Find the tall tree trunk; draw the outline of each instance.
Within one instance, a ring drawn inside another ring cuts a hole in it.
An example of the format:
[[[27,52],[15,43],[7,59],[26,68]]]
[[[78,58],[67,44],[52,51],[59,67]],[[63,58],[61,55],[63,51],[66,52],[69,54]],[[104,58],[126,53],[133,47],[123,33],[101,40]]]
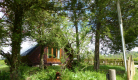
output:
[[[69,59],[67,62],[66,67],[71,70],[73,70],[73,63],[72,65],[73,57],[74,57],[73,54],[74,50],[72,48],[70,43],[66,44],[66,45],[64,49]]]
[[[21,34],[22,30],[22,15],[23,17],[22,13],[23,15],[23,11],[18,5],[17,8],[15,12],[15,17],[14,22],[13,26],[14,24],[12,31],[12,37],[11,38],[12,42],[11,46],[12,44],[12,52],[11,65],[10,69],[11,75],[10,74],[11,80],[17,80],[18,78],[18,70],[19,72],[18,68],[20,65],[19,61],[20,62],[19,56],[20,58],[20,46],[22,39],[22,32]]]
[[[99,42],[100,36],[100,31],[101,23],[98,22],[97,24],[96,31],[96,39],[95,46],[95,50],[94,63],[94,69],[97,71],[99,68],[99,62],[100,64],[99,59],[99,44],[100,46]]]
[[[44,70],[44,45],[41,45],[41,49],[40,58],[40,69]]]
[[[74,25],[76,29],[76,41],[77,53],[77,60],[79,61],[80,60],[79,51],[80,51],[79,48],[79,38],[78,27],[78,23],[77,19],[76,10],[74,10],[74,16],[75,18]]]
[[[76,39],[77,51],[77,56],[78,62],[80,60],[79,51],[80,51],[79,48],[79,39],[78,28],[77,21],[75,25],[76,29]]]

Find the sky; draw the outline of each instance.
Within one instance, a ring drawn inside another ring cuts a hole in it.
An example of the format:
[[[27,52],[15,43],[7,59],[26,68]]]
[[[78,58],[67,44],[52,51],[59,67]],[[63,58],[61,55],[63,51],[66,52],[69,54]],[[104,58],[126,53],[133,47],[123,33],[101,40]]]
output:
[[[2,13],[0,11],[0,19],[2,17]]]
[[[136,47],[131,50],[131,51],[135,51],[138,52],[138,47]]]
[[[3,14],[4,13],[0,12],[0,16],[1,19],[3,15]],[[0,10],[1,12],[1,9],[3,8],[0,8]]]
[[[21,51],[20,52],[21,54],[29,49],[34,46],[37,45],[37,42],[30,41],[30,39],[26,39],[28,40],[22,42],[21,45]],[[10,52],[11,52],[12,47],[10,46],[6,46],[8,47],[2,47],[2,49],[5,53]]]

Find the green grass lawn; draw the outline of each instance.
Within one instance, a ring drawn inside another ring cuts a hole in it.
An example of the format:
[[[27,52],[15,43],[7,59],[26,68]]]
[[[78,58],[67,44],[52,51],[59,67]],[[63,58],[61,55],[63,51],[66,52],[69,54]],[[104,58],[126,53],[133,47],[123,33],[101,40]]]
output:
[[[21,72],[24,74],[22,74],[26,80],[27,77],[29,77],[33,80],[50,80],[48,79],[54,80],[55,74],[57,71],[61,73],[61,76],[62,80],[106,80],[106,73],[107,73],[109,69],[116,69],[117,77],[116,75],[117,80],[126,80],[126,78],[125,69],[123,67],[115,66],[117,67],[113,66],[108,66],[102,65],[104,66],[100,66],[100,70],[97,72],[93,70],[93,66],[90,66],[82,70],[79,70],[81,69],[76,67],[74,71],[71,71],[67,69],[61,72],[61,70],[60,66],[48,66],[47,69],[46,69],[43,71],[39,70],[39,68],[35,67],[31,68],[33,67],[22,67],[22,69],[26,69]]]
[[[67,69],[66,69],[61,72],[61,70],[60,66],[48,66],[46,70],[42,71],[37,67],[33,67],[23,66],[20,67],[20,71],[21,73],[20,72],[21,79],[19,80],[26,80],[27,77],[31,78],[31,80],[55,80],[55,76],[57,71],[61,73],[61,76],[62,80],[106,80],[106,75],[109,69],[115,69],[116,71],[116,80],[127,80],[126,77],[127,79],[127,75],[125,73],[125,68],[120,66],[113,66],[105,65],[101,65],[99,71],[97,72],[93,70],[93,66],[89,66],[85,68],[82,70],[83,67],[77,67],[73,70],[75,71],[71,71]],[[2,71],[6,71],[6,72],[2,74],[7,76],[4,77],[8,77],[9,75],[9,67],[6,65],[5,65],[4,61],[1,61],[0,59],[0,70]],[[138,72],[137,68],[136,71],[136,73],[134,77],[134,80],[137,80]],[[8,78],[4,79],[6,80],[10,79]],[[0,77],[2,77],[1,74]]]
[[[138,80],[138,69],[136,67],[135,70],[135,74],[133,78],[134,80]]]
[[[9,69],[9,67],[5,64],[4,60],[0,60],[0,71],[8,71]]]
[[[118,66],[111,66],[107,65],[109,66],[103,65],[101,65],[100,68],[101,69],[97,72],[93,70],[93,66],[90,66],[86,68],[82,71],[76,71],[75,73],[73,72],[68,71],[64,73],[63,78],[63,80],[65,79],[68,80],[106,80],[106,74],[107,74],[109,69],[115,69],[116,71],[116,76],[117,74],[116,78],[118,78],[115,80],[125,80],[126,79],[125,68]]]

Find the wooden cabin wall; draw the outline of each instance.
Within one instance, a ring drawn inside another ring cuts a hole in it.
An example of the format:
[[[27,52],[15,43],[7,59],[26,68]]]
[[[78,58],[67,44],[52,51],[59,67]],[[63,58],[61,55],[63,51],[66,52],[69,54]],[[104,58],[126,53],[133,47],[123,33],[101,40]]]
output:
[[[37,48],[28,55],[27,56],[26,58],[28,58],[27,63],[33,65],[39,65],[40,61],[40,52],[41,48],[39,45]],[[54,58],[52,57],[53,58],[48,58],[48,54],[47,56],[48,52],[48,47],[45,47],[44,50],[44,63],[45,65],[53,63],[51,64],[61,64],[61,63],[60,59]],[[66,58],[66,61],[70,59],[66,56],[68,55],[64,53],[66,52],[62,49],[60,49],[60,58],[63,57],[65,60]],[[56,50],[56,56],[57,58],[57,54],[58,52],[57,53],[58,50],[57,48]],[[53,55],[53,49],[51,48],[52,51],[51,52]]]
[[[34,66],[35,65],[37,64],[37,66],[40,62],[40,53],[41,47],[39,45],[28,57]]]

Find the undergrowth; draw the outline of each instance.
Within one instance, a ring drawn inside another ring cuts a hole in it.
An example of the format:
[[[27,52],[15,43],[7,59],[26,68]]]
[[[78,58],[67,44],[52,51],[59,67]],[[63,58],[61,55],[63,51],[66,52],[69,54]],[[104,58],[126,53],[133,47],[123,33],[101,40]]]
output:
[[[56,72],[60,72],[61,74],[61,79],[64,80],[106,80],[106,74],[107,74],[109,69],[115,69],[116,71],[116,80],[127,80],[127,75],[125,73],[125,68],[120,66],[113,66],[105,65],[101,65],[99,70],[97,71],[99,72],[94,71],[93,66],[91,65],[85,66],[78,65],[74,66],[74,70],[70,70],[66,69],[61,71],[61,67],[59,66],[47,66],[47,68],[43,71],[38,68],[39,67],[35,67],[23,66],[19,67],[20,71],[20,80],[27,80],[27,78],[31,78],[28,80],[55,80],[55,78]],[[0,80],[10,80],[9,75],[10,77],[10,73],[8,69],[8,72],[7,70],[3,70],[3,71],[1,70],[2,68],[0,70],[2,71],[0,74]],[[137,80],[138,72],[138,70],[136,70],[136,75],[134,76],[134,80]]]

